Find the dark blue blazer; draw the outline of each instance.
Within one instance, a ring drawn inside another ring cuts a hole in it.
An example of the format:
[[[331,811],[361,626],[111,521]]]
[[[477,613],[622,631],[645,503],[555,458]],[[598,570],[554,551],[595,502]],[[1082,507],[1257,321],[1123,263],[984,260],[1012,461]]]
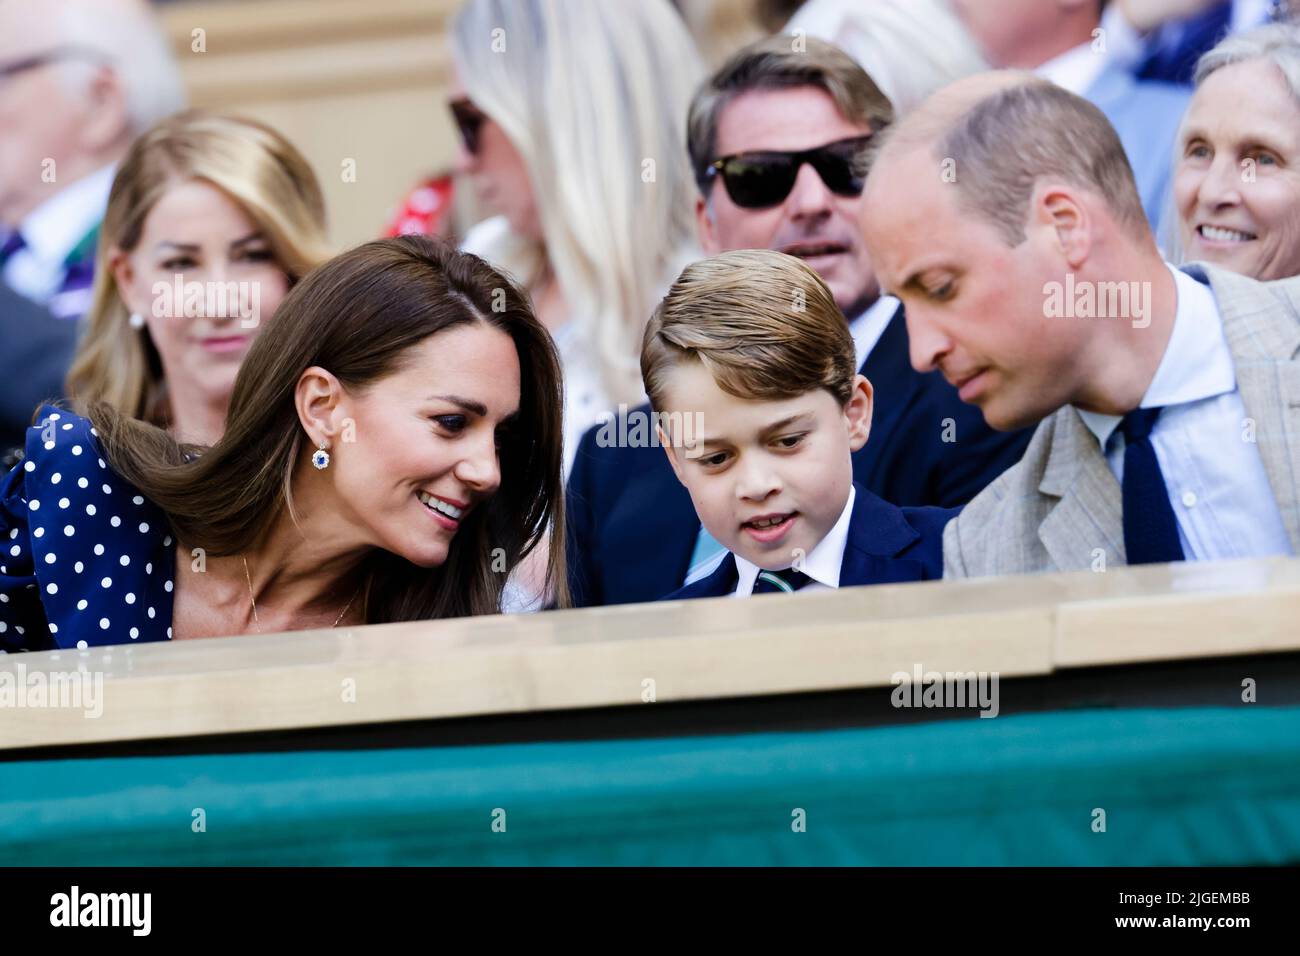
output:
[[[840,574],[840,587],[939,579],[943,572],[942,540],[944,526],[961,510],[930,507],[899,509],[855,484],[856,494]],[[711,574],[668,595],[667,600],[725,596],[735,591],[738,575],[734,554],[728,553]]]
[[[568,563],[572,598],[576,606],[595,606],[656,600],[680,587],[688,569],[700,526],[687,490],[677,481],[662,447],[600,447],[600,427],[589,430],[578,447],[567,493]],[[875,389],[875,410],[869,442],[853,456],[854,482],[894,505],[954,507],[964,504],[1021,457],[1033,429],[1004,433],[989,429],[977,407],[960,402],[956,392],[937,372],[918,374],[910,366],[907,328],[900,308],[860,369]],[[957,440],[944,442],[945,431]]]
[[[11,447],[21,447],[37,407],[44,401],[60,398],[63,394],[64,379],[74,354],[78,331],[77,322],[57,319],[44,307],[26,299],[0,281],[0,387],[0,456]]]

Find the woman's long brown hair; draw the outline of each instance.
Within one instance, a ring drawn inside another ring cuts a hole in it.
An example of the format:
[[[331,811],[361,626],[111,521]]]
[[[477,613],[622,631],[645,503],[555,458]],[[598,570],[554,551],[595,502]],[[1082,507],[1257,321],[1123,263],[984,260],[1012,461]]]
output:
[[[550,532],[548,582],[560,607],[568,604],[563,561],[562,376],[554,343],[514,284],[478,257],[425,237],[408,236],[370,242],[334,258],[309,274],[290,291],[248,352],[235,382],[224,436],[207,450],[181,445],[164,430],[118,413],[102,402],[86,410],[100,435],[108,464],[168,514],[178,540],[214,556],[241,554],[253,547],[282,514],[293,515],[290,481],[299,459],[307,454],[294,394],[301,373],[313,365],[328,369],[348,389],[360,389],[395,370],[405,351],[434,334],[462,324],[483,321],[512,338],[521,364],[520,418],[500,448],[501,484],[495,495],[465,518],[441,567],[429,570],[378,548],[365,559],[361,570],[366,622],[373,623],[498,613],[506,577]]]

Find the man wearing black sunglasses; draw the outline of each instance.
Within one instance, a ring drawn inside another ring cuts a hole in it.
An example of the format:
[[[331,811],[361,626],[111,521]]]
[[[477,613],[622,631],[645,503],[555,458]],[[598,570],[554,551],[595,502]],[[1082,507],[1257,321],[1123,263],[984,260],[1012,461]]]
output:
[[[875,389],[874,421],[868,445],[854,455],[854,480],[896,506],[961,506],[1020,457],[1029,433],[994,433],[940,376],[917,374],[910,366],[907,329],[896,299],[882,297],[861,235],[859,214],[871,138],[894,120],[892,106],[866,72],[838,48],[810,37],[777,36],[751,45],[735,55],[696,93],[688,121],[688,146],[698,185],[697,224],[702,247],[710,254],[745,248],[771,249],[801,258],[823,278],[848,322],[856,347],[858,365]],[[603,447],[596,429],[580,444],[569,487],[570,581],[575,602],[588,605],[653,600],[709,572],[721,553],[700,528],[690,501],[659,448]]]

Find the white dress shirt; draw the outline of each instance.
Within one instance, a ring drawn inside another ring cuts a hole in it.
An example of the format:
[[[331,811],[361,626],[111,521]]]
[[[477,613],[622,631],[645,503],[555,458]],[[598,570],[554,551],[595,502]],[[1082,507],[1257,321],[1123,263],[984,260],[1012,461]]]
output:
[[[65,260],[103,218],[116,169],[111,164],[65,187],[38,206],[18,226],[26,245],[4,263],[3,280],[16,292],[33,301],[44,304],[60,289],[67,271]]]
[[[897,312],[900,302],[897,298],[882,295],[861,314],[849,322],[849,331],[854,341],[856,358],[855,370],[860,370],[867,357],[879,340],[886,328]]]
[[[1281,515],[1251,432],[1248,416],[1237,387],[1234,362],[1222,329],[1219,311],[1211,287],[1170,266],[1176,280],[1177,306],[1173,330],[1164,355],[1139,407],[1163,407],[1150,436],[1177,521],[1182,549],[1187,560],[1211,560],[1292,553]],[[1122,483],[1124,438],[1117,430],[1121,417],[1080,410],[1080,416],[1097,439],[1116,478]]]
[[[812,579],[802,588],[801,592],[835,589],[839,587],[839,578],[848,536],[856,491],[851,484],[848,499],[840,516],[829,532],[804,558],[800,570]],[[764,570],[739,555],[734,555],[739,579],[733,597],[751,597],[758,574]]]
[[[1109,61],[1105,50],[1094,49],[1093,41],[1079,45],[1041,64],[1035,71],[1040,76],[1077,95],[1083,96],[1105,69]]]

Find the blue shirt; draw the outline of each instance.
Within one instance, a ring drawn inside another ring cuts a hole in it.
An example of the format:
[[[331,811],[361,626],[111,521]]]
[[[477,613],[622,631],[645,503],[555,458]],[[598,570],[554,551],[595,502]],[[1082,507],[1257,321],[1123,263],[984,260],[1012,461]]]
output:
[[[107,466],[96,432],[88,420],[47,405],[40,409],[40,424],[27,429],[26,458],[0,482],[0,651],[45,650],[171,639],[176,546],[165,514]]]
[[[1211,560],[1292,554],[1284,523],[1253,437],[1253,428],[1237,386],[1235,368],[1212,289],[1186,273],[1172,269],[1176,281],[1177,301],[1174,325],[1168,345],[1140,407],[1163,407],[1150,436],[1177,521],[1182,550],[1188,560]],[[1080,417],[1097,439],[1113,474],[1122,484],[1124,439],[1118,431],[1119,417],[1079,409]]]

